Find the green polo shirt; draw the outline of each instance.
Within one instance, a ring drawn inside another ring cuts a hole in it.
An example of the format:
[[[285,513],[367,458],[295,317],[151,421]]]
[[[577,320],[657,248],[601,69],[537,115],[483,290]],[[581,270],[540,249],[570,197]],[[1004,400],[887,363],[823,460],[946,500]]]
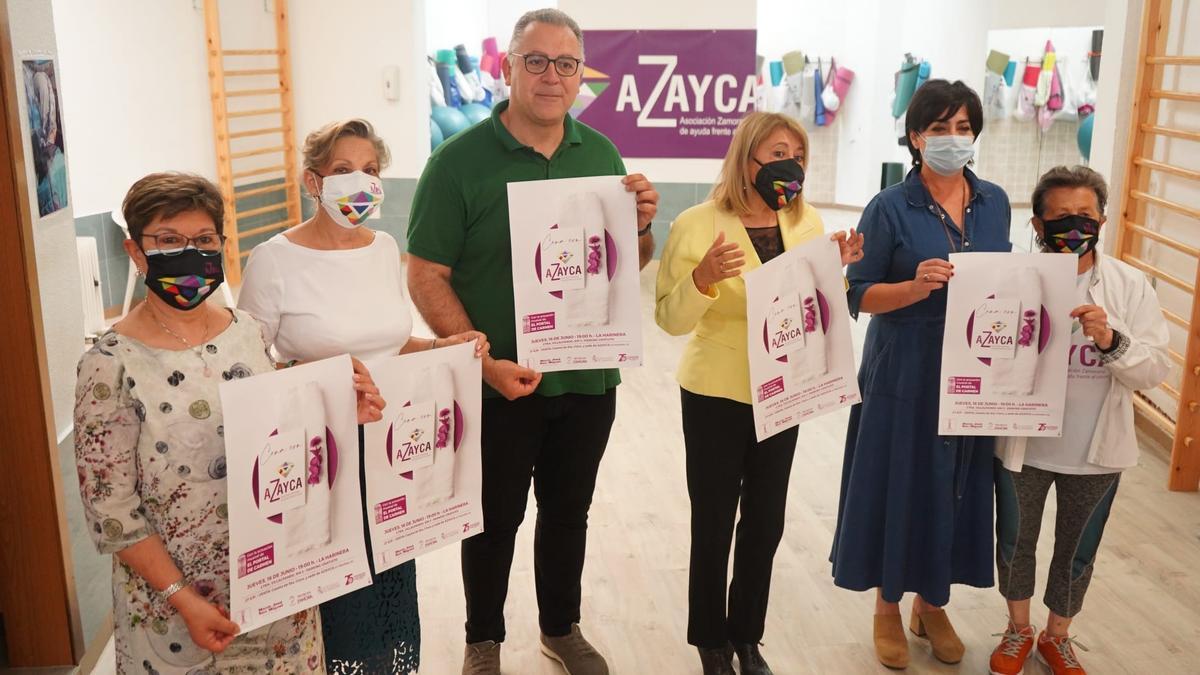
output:
[[[604,135],[567,115],[564,121],[564,138],[550,160],[517,140],[500,121],[500,113],[509,105],[507,101],[497,104],[488,119],[446,140],[433,152],[418,183],[411,210],[407,245],[409,254],[452,268],[451,286],[462,303],[474,327],[489,336],[492,357],[516,361],[517,353],[507,186],[509,182],[625,174],[625,168],[616,147]],[[555,396],[566,393],[601,394],[620,383],[618,370],[610,369],[545,373],[536,392],[542,396]],[[484,397],[496,397],[500,394],[485,384]]]

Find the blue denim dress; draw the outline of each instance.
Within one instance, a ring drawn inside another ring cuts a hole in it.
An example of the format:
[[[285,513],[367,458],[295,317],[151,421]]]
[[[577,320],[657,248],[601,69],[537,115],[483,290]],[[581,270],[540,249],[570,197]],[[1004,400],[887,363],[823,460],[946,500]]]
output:
[[[953,582],[988,588],[993,584],[993,439],[989,437],[944,437],[937,430],[941,357],[947,292],[942,288],[921,302],[870,318],[858,380],[864,401],[852,409],[847,433],[837,525],[831,555],[834,580],[839,587],[860,591],[881,587],[884,599],[895,603],[905,592],[916,592],[933,605],[946,605]],[[874,284],[913,280],[918,263],[931,258],[947,259],[950,252],[1008,252],[1011,211],[1008,197],[1000,187],[965,171],[972,195],[964,214],[966,242],[955,227],[943,227],[938,208],[914,168],[902,183],[880,192],[865,209],[858,228],[865,236],[864,258],[848,268],[848,305],[855,318],[866,290]]]

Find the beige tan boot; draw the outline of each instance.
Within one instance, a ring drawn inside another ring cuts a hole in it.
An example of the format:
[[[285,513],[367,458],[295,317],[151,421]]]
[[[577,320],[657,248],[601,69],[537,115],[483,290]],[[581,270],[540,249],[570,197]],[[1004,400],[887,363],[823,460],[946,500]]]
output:
[[[914,604],[910,625],[910,630],[919,637],[925,638],[930,641],[934,657],[945,664],[958,664],[962,659],[965,651],[965,647],[957,635],[945,611],[941,608],[919,614]]]
[[[882,664],[892,669],[906,669],[909,663],[909,653],[907,640],[900,615],[896,614],[874,615],[874,641],[877,657]]]

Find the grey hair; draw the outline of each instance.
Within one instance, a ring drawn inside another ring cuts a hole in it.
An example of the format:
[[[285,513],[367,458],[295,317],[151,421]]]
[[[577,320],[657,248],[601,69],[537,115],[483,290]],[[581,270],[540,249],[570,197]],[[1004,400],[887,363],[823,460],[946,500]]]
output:
[[[1063,166],[1058,166],[1049,170],[1039,179],[1031,198],[1033,212],[1038,218],[1042,218],[1045,210],[1045,197],[1050,190],[1058,188],[1089,188],[1095,193],[1099,212],[1104,215],[1108,198],[1108,191],[1105,179],[1097,172],[1085,166],[1077,166],[1070,168]]]
[[[555,8],[543,8],[529,11],[522,15],[515,24],[508,50],[509,54],[518,48],[519,42],[529,25],[535,22],[568,28],[576,38],[580,45],[581,55],[583,48],[583,37],[582,32],[577,22],[567,14]]]

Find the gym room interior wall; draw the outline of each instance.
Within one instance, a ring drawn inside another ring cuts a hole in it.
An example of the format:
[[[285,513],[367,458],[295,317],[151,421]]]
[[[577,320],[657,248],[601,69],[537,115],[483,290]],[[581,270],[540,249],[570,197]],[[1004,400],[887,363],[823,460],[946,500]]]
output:
[[[56,32],[50,4],[39,0],[7,0],[9,29],[17,74],[19,110],[27,182],[30,187],[29,201],[33,210],[33,235],[48,371],[58,448],[59,483],[63,491],[62,504],[69,528],[68,539],[85,642],[90,640],[102,624],[111,606],[107,577],[100,573],[107,570],[107,559],[96,554],[83,527],[82,508],[77,493],[73,449],[73,419],[75,367],[83,347],[83,310],[75,242],[74,213],[77,194],[69,185],[67,207],[44,217],[38,217],[29,122],[21,65],[22,60],[52,58],[55,62],[55,76],[58,81],[61,125],[69,181],[77,152],[75,144],[81,133],[62,112],[64,71],[69,70],[56,46]],[[100,584],[90,583],[97,578],[104,581]]]

